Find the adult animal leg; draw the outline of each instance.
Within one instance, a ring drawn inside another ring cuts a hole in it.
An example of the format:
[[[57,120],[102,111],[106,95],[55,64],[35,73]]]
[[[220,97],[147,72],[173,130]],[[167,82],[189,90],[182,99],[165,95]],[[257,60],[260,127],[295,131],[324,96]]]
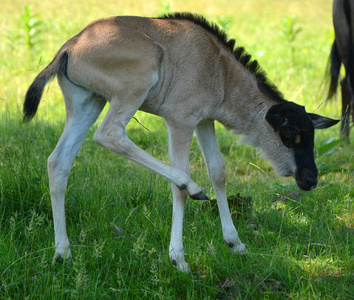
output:
[[[341,81],[342,102],[342,119],[340,132],[342,137],[347,140],[349,140],[349,133],[350,113],[350,106],[351,98],[352,98],[350,86],[348,83],[347,77]]]
[[[84,140],[84,138],[88,130],[97,119],[103,108],[106,102],[98,96],[87,90],[73,84],[63,76],[59,74],[58,80],[62,90],[65,100],[67,115],[65,127],[61,137],[56,147],[48,159],[48,171],[54,226],[56,251],[54,259],[71,257],[70,246],[66,231],[64,201],[66,187],[72,164]]]
[[[225,188],[225,164],[217,143],[215,132],[214,122],[199,125],[196,130],[196,136],[202,150],[207,167],[209,176],[211,179],[215,192],[222,225],[223,236],[226,243],[229,247],[231,247],[234,254],[246,254],[246,248],[239,238],[235,227],[233,223],[228,205]]]
[[[169,255],[172,262],[179,271],[189,272],[188,264],[185,262],[183,242],[183,230],[184,208],[186,200],[188,195],[186,191],[181,189],[174,184],[171,184],[173,197],[173,211],[172,220],[171,237],[169,249]],[[170,144],[169,146],[170,152],[171,165],[189,175],[189,157],[190,145],[194,129],[191,127],[185,128],[183,125],[175,127],[169,126],[169,132]]]
[[[354,86],[352,78],[354,70],[354,64],[353,60],[354,50],[353,41],[354,39],[352,27],[352,23],[354,14],[354,7],[351,3],[351,1],[343,0],[333,0],[333,22],[337,47],[341,62],[345,65],[346,77],[341,81],[342,91],[342,119],[340,133],[343,138],[349,141],[350,106],[352,99],[353,91],[352,90]]]
[[[354,127],[354,95],[352,95],[350,105],[350,111],[352,118],[352,123]]]

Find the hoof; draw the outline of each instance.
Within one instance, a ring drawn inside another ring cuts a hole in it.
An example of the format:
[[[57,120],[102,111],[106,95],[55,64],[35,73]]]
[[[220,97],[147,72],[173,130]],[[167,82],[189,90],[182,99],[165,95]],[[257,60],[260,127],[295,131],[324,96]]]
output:
[[[242,244],[237,247],[236,246],[232,247],[232,251],[234,255],[238,255],[243,256],[249,255],[248,254],[247,250],[244,244]]]
[[[248,254],[246,248],[246,247],[242,242],[235,244],[232,242],[224,242],[231,248],[234,255],[239,255],[243,256]]]
[[[70,248],[68,249],[62,253],[60,252],[56,252],[53,258],[52,263],[53,265],[57,263],[61,263],[68,262],[71,260],[71,253]]]
[[[192,195],[190,195],[190,199],[191,198],[194,200],[210,200],[208,196],[202,191],[199,192],[199,193]]]
[[[172,259],[172,263],[177,270],[182,272],[185,273],[190,273],[190,270],[188,264],[185,262],[183,262],[179,264],[177,262],[175,259]]]
[[[65,263],[70,262],[71,258],[72,257],[62,257],[61,255],[55,254],[52,260],[52,265],[54,266],[56,264],[61,264]]]

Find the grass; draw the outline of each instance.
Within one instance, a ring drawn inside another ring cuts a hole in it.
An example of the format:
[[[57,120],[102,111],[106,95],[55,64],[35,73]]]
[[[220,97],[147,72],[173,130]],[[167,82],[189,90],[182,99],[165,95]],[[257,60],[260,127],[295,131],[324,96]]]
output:
[[[220,219],[211,204],[197,201],[187,202],[184,233],[186,257],[194,275],[182,274],[174,269],[168,258],[172,203],[169,183],[159,176],[96,145],[91,139],[97,124],[90,130],[74,164],[68,185],[66,207],[68,233],[72,246],[73,259],[70,263],[52,264],[54,237],[45,160],[54,148],[61,134],[65,118],[64,104],[56,83],[52,83],[46,92],[37,117],[28,125],[21,124],[21,110],[25,92],[34,76],[48,63],[61,45],[93,19],[110,15],[133,14],[154,16],[169,10],[198,12],[217,22],[255,57],[288,99],[306,106],[307,110],[337,118],[340,114],[340,100],[324,104],[325,92],[320,88],[333,36],[330,1],[284,1],[278,0],[220,1],[210,4],[200,1],[151,1],[147,2],[129,1],[122,3],[103,1],[98,5],[93,0],[69,2],[12,0],[0,4],[0,53],[0,187],[0,299],[57,299],[61,298],[100,299],[156,299],[351,299],[354,294],[354,276],[353,147],[338,139],[339,127],[317,132],[315,154],[320,173],[319,188],[307,193],[298,190],[293,180],[277,178],[269,164],[256,155],[257,150],[237,143],[237,139],[220,126],[217,127],[219,143],[227,164],[227,194],[252,199],[251,211],[240,212],[240,208],[231,206],[234,221],[243,242],[248,246],[248,258],[234,257],[222,239]],[[162,119],[139,113],[136,118],[151,131],[149,133],[134,120],[129,125],[129,135],[139,146],[160,159],[168,162],[167,133]],[[213,191],[197,144],[193,140],[191,152],[191,171],[193,179],[213,198]],[[115,226],[121,227],[125,232],[118,233]],[[286,32],[297,34],[286,37]]]

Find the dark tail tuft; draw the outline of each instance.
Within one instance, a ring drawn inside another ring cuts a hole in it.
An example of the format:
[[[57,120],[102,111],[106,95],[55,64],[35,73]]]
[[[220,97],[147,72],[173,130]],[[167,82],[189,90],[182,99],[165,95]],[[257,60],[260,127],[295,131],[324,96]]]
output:
[[[23,122],[29,122],[35,115],[37,111],[44,89],[46,85],[53,77],[57,75],[58,72],[62,72],[66,73],[67,60],[68,60],[67,52],[63,51],[65,52],[58,53],[50,64],[36,77],[26,93],[25,100],[23,107]]]
[[[340,72],[341,62],[338,50],[336,43],[336,41],[334,41],[332,47],[330,55],[330,64],[328,65],[328,69],[329,69],[328,73],[330,73],[330,84],[328,92],[327,99],[331,99],[336,93],[336,92],[338,85],[339,78]]]
[[[24,115],[23,118],[23,122],[29,122],[35,115],[37,111],[41,98],[44,89],[48,81],[45,75],[39,74],[29,88],[27,92],[25,97],[25,101],[23,107],[23,111]]]

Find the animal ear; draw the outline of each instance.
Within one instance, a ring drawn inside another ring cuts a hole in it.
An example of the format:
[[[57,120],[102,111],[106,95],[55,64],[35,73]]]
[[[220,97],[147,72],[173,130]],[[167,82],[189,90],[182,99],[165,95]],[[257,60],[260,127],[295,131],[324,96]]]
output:
[[[310,113],[308,113],[308,114],[312,120],[315,129],[325,129],[330,127],[338,123],[341,120],[336,120],[321,116],[316,114]]]

